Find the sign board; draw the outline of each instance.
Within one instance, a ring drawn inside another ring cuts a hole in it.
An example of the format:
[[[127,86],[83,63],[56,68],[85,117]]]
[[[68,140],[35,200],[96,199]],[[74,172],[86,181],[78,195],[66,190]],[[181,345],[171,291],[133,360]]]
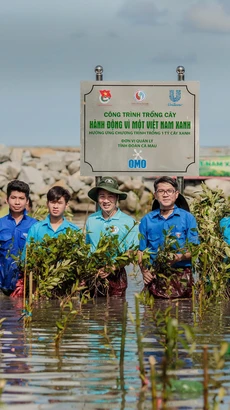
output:
[[[213,176],[230,177],[230,156],[222,156],[216,157],[218,156],[215,156],[211,157],[200,157],[200,175],[203,176]]]
[[[199,175],[199,129],[198,106],[199,82],[172,82],[115,82],[95,81],[95,82],[81,82],[81,165],[80,169],[81,175],[135,175],[148,176],[171,175],[176,176]]]

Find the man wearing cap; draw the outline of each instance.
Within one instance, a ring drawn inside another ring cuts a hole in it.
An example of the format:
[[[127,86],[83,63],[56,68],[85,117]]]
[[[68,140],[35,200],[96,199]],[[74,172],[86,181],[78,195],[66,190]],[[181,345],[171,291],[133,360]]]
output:
[[[96,248],[100,240],[101,234],[105,233],[111,235],[117,235],[119,242],[119,251],[123,253],[138,246],[139,242],[138,237],[138,228],[133,218],[120,210],[117,205],[118,200],[126,200],[127,194],[119,190],[118,181],[111,177],[104,177],[99,181],[98,185],[91,189],[88,193],[89,198],[98,203],[100,210],[88,217],[86,224],[86,243],[91,245],[91,251],[93,252]],[[127,275],[124,267],[118,270],[114,270],[111,274],[106,273],[103,269],[99,269],[99,274],[101,278],[107,277],[109,284],[108,292],[110,296],[124,296],[127,286]]]
[[[193,280],[191,265],[191,255],[190,251],[186,249],[186,243],[190,243],[199,244],[197,228],[197,224],[194,216],[186,210],[182,195],[178,191],[178,186],[177,181],[167,176],[163,176],[154,181],[155,197],[156,201],[153,206],[153,211],[143,217],[139,227],[141,235],[139,250],[140,260],[140,265],[142,272],[145,285],[149,292],[155,296],[164,298],[191,297]],[[174,242],[174,246],[173,259],[166,261],[166,266],[168,266],[164,272],[153,272],[156,265],[157,256],[160,249],[164,249],[165,245],[165,233],[170,232],[170,236],[175,239],[177,243]],[[142,261],[143,251],[148,248],[151,252],[150,263],[154,269],[150,270],[150,266],[143,266]],[[171,278],[168,282],[163,279],[157,273],[163,274],[167,277],[170,271]],[[176,203],[182,203],[181,207],[177,206]],[[174,251],[178,248],[178,252]]]

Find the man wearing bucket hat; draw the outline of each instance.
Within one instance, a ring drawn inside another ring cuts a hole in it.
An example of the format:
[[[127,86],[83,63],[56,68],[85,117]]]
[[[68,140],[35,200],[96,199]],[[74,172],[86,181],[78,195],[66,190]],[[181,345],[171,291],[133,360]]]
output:
[[[142,271],[144,282],[150,293],[157,297],[168,298],[187,297],[191,297],[192,293],[193,276],[191,266],[191,253],[186,247],[187,243],[199,244],[196,219],[190,212],[186,201],[183,196],[179,193],[177,181],[170,177],[163,176],[155,180],[154,184],[155,194],[155,199],[152,212],[142,218],[139,229],[141,234],[140,245],[140,266]],[[160,249],[165,249],[165,233],[170,232],[170,236],[173,240],[173,244],[174,252],[172,252],[173,258],[165,261],[165,270],[160,272],[154,271],[156,267],[157,256]],[[150,270],[150,266],[142,266],[142,258],[143,252],[147,247],[151,252],[150,260],[153,270]],[[172,278],[168,280],[162,279],[162,273],[165,277]],[[161,273],[158,277],[157,273]]]
[[[129,250],[137,248],[139,244],[138,235],[138,228],[134,219],[120,210],[117,205],[118,200],[126,200],[127,194],[119,190],[119,188],[117,180],[111,177],[103,177],[96,186],[89,191],[88,195],[93,201],[98,203],[100,210],[88,217],[86,224],[86,243],[91,245],[91,249],[92,253],[96,249],[102,234],[117,235],[119,242],[119,251],[123,253]],[[127,275],[124,267],[113,271],[111,274],[106,273],[103,269],[99,269],[98,275],[102,278],[108,277],[109,285],[108,292],[110,296],[124,296],[127,286]]]

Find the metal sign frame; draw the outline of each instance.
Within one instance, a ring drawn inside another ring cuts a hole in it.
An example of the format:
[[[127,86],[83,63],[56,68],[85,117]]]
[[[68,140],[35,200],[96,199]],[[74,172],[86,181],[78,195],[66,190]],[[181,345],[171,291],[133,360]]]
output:
[[[130,175],[153,176],[165,175],[182,176],[199,174],[199,82],[176,81],[170,82],[140,82],[86,81],[81,83],[81,175]]]

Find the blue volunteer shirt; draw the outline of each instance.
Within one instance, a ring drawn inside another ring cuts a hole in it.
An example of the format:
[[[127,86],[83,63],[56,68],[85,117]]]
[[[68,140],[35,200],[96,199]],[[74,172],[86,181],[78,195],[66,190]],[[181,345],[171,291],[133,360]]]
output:
[[[72,228],[71,229],[76,231],[80,231],[80,228],[76,225],[68,221],[64,217],[62,224],[55,231],[52,227],[50,221],[50,217],[49,215],[42,221],[40,221],[36,223],[36,224],[32,226],[28,233],[26,244],[28,244],[31,242],[31,238],[33,238],[35,242],[41,242],[46,234],[50,236],[49,237],[53,238],[57,238],[61,233],[65,233],[68,228]]]
[[[220,227],[222,231],[224,236],[224,241],[225,239],[226,243],[230,245],[230,217],[225,217],[221,219],[220,223]]]
[[[152,263],[156,259],[158,248],[164,245],[164,237],[163,230],[167,231],[172,227],[171,235],[176,237],[178,241],[180,248],[184,247],[187,239],[189,243],[199,244],[197,225],[195,217],[190,213],[174,205],[173,213],[169,217],[165,219],[161,214],[159,209],[153,211],[148,214],[142,218],[139,229],[141,236],[139,248],[142,252],[147,248],[148,248],[155,253],[151,255],[151,259]],[[186,267],[191,266],[191,262],[188,260],[183,260],[172,266],[177,267]]]
[[[123,253],[132,248],[139,245],[138,234],[138,227],[135,223],[134,219],[128,215],[123,213],[119,208],[116,213],[111,217],[107,219],[104,218],[101,210],[89,216],[86,223],[86,243],[91,245],[91,251],[95,250],[100,239],[100,233],[111,235],[118,235],[118,239],[120,243],[124,239],[120,246],[119,250]],[[132,229],[128,234],[128,232],[132,227]],[[127,230],[125,226],[128,226]]]
[[[17,224],[16,224],[15,220],[10,213],[4,217],[0,218],[0,288],[6,291],[12,291],[16,288],[16,283],[20,274],[17,261],[12,256],[19,256],[23,249],[26,241],[27,234],[31,226],[37,222],[37,220],[28,216],[25,210],[22,220]]]

